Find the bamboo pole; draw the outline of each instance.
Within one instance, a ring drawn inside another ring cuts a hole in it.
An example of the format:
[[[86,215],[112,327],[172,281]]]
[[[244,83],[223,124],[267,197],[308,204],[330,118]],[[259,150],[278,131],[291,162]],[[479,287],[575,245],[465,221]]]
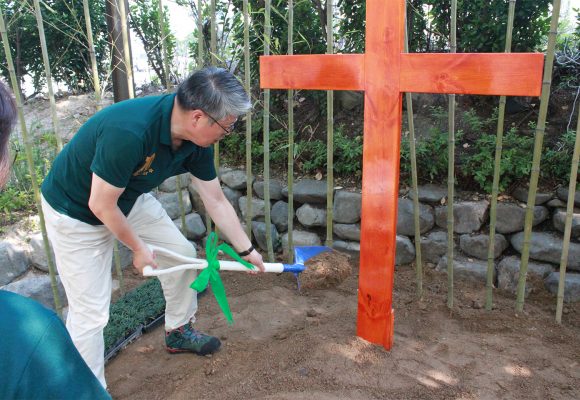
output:
[[[131,56],[127,23],[127,14],[125,6],[125,0],[118,0],[119,12],[122,33],[123,49],[124,61],[126,69],[126,75],[128,83],[128,90],[129,98],[134,98],[133,76]]]
[[[197,0],[197,8],[198,16],[197,20],[198,36],[198,69],[203,68],[204,64],[204,43],[202,15],[203,14],[202,9],[202,4],[203,4],[202,0]]]
[[[3,11],[0,7],[0,33],[4,47],[7,67],[9,71],[13,93],[14,93],[21,128],[21,132],[24,143],[29,173],[33,190],[33,194],[39,216],[42,237],[45,254],[46,254],[52,290],[56,312],[62,319],[62,307],[58,290],[54,264],[52,260],[52,255],[50,250],[44,215],[41,205],[40,196],[36,173],[34,166],[31,141],[29,137],[24,115],[22,99],[15,71],[7,34]]]
[[[268,257],[270,262],[274,262],[274,258],[271,228],[270,201],[270,139],[269,135],[270,101],[270,89],[264,89],[264,118],[263,129],[264,165],[264,191],[265,213],[266,238]],[[271,0],[265,0],[265,15],[264,38],[264,55],[266,56],[270,55],[271,25]]]
[[[495,267],[495,240],[497,212],[497,202],[498,198],[502,151],[503,145],[504,123],[506,103],[506,96],[501,96],[499,102],[498,121],[497,125],[496,144],[496,150],[494,164],[494,173],[492,187],[492,194],[490,210],[490,226],[489,243],[487,259],[486,299],[485,307],[487,311],[491,311],[492,307],[493,287],[493,279]],[[516,0],[509,0],[509,4],[507,28],[506,36],[505,53],[510,53],[511,49]]]
[[[159,26],[161,38],[161,43],[163,62],[163,68],[166,91],[168,94],[172,88],[172,84],[170,80],[170,71],[168,51],[166,41],[164,17],[165,13],[164,12],[163,1],[159,0],[159,7],[158,11],[159,17]]]
[[[517,290],[516,311],[520,312],[523,311],[530,245],[532,227],[535,204],[535,198],[537,190],[540,168],[541,155],[545,130],[547,113],[548,109],[552,77],[553,64],[557,35],[558,24],[561,4],[560,0],[553,0],[551,23],[548,39],[548,45],[546,58],[544,68],[542,92],[537,126],[535,136],[534,148],[532,166],[525,219],[523,245],[519,275]]]
[[[198,31],[198,69],[203,68],[205,63],[204,60],[204,47],[203,24],[203,9],[202,11],[203,4],[203,0],[197,0],[197,7],[198,17],[197,21]],[[205,214],[205,219],[207,231],[208,234],[212,232],[212,221],[206,209]]]
[[[559,279],[557,298],[556,320],[560,325],[562,321],[562,316],[564,296],[566,272],[568,257],[571,232],[576,186],[577,174],[579,165],[580,143],[580,114],[579,114],[576,131],[575,143],[572,161],[569,185],[566,216],[563,241],[564,240],[563,248],[560,262]]]
[[[166,41],[167,37],[165,34],[165,24],[164,22],[165,14],[162,0],[159,0],[159,7],[158,11],[159,19],[159,27],[161,35],[161,42],[163,61],[164,76],[166,87],[166,92],[170,92],[172,85],[170,80],[168,55]],[[184,236],[186,235],[185,209],[183,199],[183,193],[181,175],[176,175],[176,184],[180,214],[181,230]]]
[[[326,246],[331,247],[333,242],[333,194],[334,184],[333,165],[334,143],[334,125],[333,127],[334,113],[333,105],[334,97],[334,92],[328,89],[327,94],[327,202],[326,209],[327,213],[326,228]],[[334,45],[333,34],[333,0],[327,0],[327,54],[332,54]]]
[[[294,263],[293,247],[294,249],[293,240],[294,203],[293,185],[294,183],[294,126],[294,90],[289,88],[288,93],[288,173],[287,179],[288,183],[288,252],[287,257],[288,263]],[[294,7],[293,0],[289,0],[288,5],[288,55],[293,55],[294,52],[293,47],[294,13]]]
[[[96,108],[98,110],[102,109],[101,98],[101,88],[96,57],[95,52],[91,21],[89,6],[88,0],[83,0],[83,5],[85,21],[86,29],[87,33],[88,47],[90,56],[93,79],[93,86],[95,94]]]
[[[448,194],[447,217],[448,238],[447,261],[448,288],[447,305],[449,308],[453,308],[453,295],[454,273],[453,269],[454,261],[454,191],[455,177],[454,179],[455,158],[455,107],[456,99],[454,93],[449,96],[449,111],[448,124],[449,128],[448,141]],[[450,53],[456,53],[457,47],[456,39],[457,7],[457,0],[452,0],[451,5]]]
[[[405,93],[406,101],[409,130],[410,157],[411,161],[412,187],[413,194],[413,213],[415,237],[416,263],[415,267],[416,271],[417,295],[418,299],[422,299],[423,295],[423,278],[421,244],[420,215],[418,186],[417,167],[415,140],[415,134],[413,110],[412,93]],[[408,28],[407,24],[405,24],[405,52],[408,53],[409,51]]]
[[[57,145],[57,151],[59,152],[62,150],[63,146],[62,138],[60,137],[59,126],[56,110],[56,102],[55,102],[50,65],[47,48],[42,13],[40,7],[39,0],[34,0],[35,13],[42,51],[47,86],[50,105],[52,124]]]
[[[246,233],[250,239],[252,236],[252,193],[253,195],[252,182],[252,115],[250,111],[246,115],[246,177],[247,181],[246,186]],[[249,34],[249,19],[248,0],[244,0],[243,3],[244,27],[244,61],[245,87],[249,97],[251,95],[250,53]]]
[[[218,62],[217,51],[217,42],[216,19],[216,4],[215,0],[211,0],[210,7],[211,7],[210,26],[210,45],[211,61],[212,65],[216,66]],[[214,164],[217,172],[219,171],[220,161],[219,157],[220,149],[219,142],[214,143]]]

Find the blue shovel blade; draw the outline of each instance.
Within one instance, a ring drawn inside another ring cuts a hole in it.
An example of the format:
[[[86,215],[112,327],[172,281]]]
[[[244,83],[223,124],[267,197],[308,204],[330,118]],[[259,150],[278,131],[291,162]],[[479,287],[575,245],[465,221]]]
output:
[[[303,272],[305,268],[304,263],[311,258],[319,254],[327,251],[331,251],[332,249],[326,246],[305,246],[301,247],[296,247],[294,250],[294,256],[295,264],[284,264],[284,272],[291,272],[298,273]]]

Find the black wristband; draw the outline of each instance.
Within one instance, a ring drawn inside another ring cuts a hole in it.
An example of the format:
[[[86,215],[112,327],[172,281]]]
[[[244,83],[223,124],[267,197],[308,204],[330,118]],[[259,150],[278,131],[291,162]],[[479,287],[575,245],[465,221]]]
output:
[[[245,251],[241,252],[238,253],[238,255],[242,257],[247,256],[253,252],[255,250],[252,244],[250,247],[250,248]]]

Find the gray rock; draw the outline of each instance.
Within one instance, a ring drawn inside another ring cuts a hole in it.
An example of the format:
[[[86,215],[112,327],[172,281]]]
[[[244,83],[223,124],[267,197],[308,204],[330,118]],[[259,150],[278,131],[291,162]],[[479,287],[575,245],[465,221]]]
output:
[[[299,222],[306,227],[326,226],[326,209],[313,206],[309,204],[304,204],[297,210],[296,215]]]
[[[350,111],[359,106],[362,106],[364,101],[364,97],[362,92],[352,91],[337,91],[336,94],[338,103],[341,109]]]
[[[42,233],[38,232],[30,236],[30,260],[33,266],[45,272],[49,272],[48,264],[48,260],[46,254]],[[55,256],[51,245],[50,250],[53,266],[56,266]]]
[[[454,232],[462,234],[467,233],[472,233],[478,231],[486,220],[489,203],[486,201],[480,201],[472,202],[468,201],[455,203],[453,208],[454,216]],[[443,228],[447,228],[447,206],[436,208],[436,221],[437,225]]]
[[[252,231],[258,245],[263,251],[268,251],[266,236],[266,223],[258,221],[252,221]],[[280,245],[280,239],[278,233],[274,224],[270,224],[273,249],[275,252]]]
[[[487,262],[474,259],[469,259],[456,255],[453,261],[453,271],[454,277],[479,282],[487,282]],[[437,265],[436,270],[442,272],[447,272],[447,256],[443,256]],[[495,276],[495,267],[494,269],[494,278]]]
[[[325,179],[320,181],[307,179],[296,182],[293,187],[294,201],[300,203],[326,203],[327,199],[327,183]],[[282,191],[283,196],[288,197],[288,189],[286,186]]]
[[[448,192],[447,188],[444,186],[432,184],[428,184],[426,185],[418,186],[419,198],[419,202],[440,203],[442,199],[447,196]],[[409,192],[411,199],[414,199],[414,191],[410,190]]]
[[[362,196],[360,193],[350,192],[343,190],[338,190],[334,196],[333,217],[334,222],[345,224],[352,224],[360,221]]]
[[[404,236],[396,235],[396,250],[395,265],[404,265],[409,264],[415,260],[415,256],[416,254],[414,245],[408,237]]]
[[[318,235],[312,232],[296,230],[293,230],[292,235],[293,247],[306,246],[321,246],[321,241]],[[282,234],[282,245],[284,253],[287,254],[288,252],[288,233]]]
[[[175,219],[181,215],[179,203],[179,197],[177,192],[169,193],[160,192],[157,196],[157,198],[171,219]],[[182,197],[184,209],[184,213],[187,214],[192,211],[192,204],[189,195],[188,190],[182,192]]]
[[[336,240],[337,241],[333,241],[332,247],[336,250],[345,252],[350,253],[360,253],[360,243],[358,242],[350,242],[346,241]]]
[[[561,232],[564,232],[566,217],[566,210],[559,209],[554,212],[553,217],[553,224],[555,228]],[[575,238],[580,238],[580,210],[575,210],[578,212],[574,212],[572,216],[571,232],[571,236]]]
[[[264,200],[253,197],[251,201],[252,207],[252,219],[259,217],[263,217],[265,214],[265,204]],[[247,210],[247,196],[243,196],[239,198],[239,207],[242,217],[245,221]]]
[[[198,213],[202,215],[206,215],[206,210],[202,200],[199,194],[192,183],[188,186],[188,190],[191,195],[192,205],[192,209]]]
[[[447,253],[447,246],[448,242],[447,237],[447,233],[442,231],[434,231],[429,233],[423,238],[421,238],[421,249],[422,261],[431,263],[435,264],[439,262],[440,258]]]
[[[504,234],[512,233],[522,231],[524,228],[526,209],[514,203],[498,203],[496,217],[496,232]],[[549,210],[543,206],[535,206],[534,209],[533,226],[535,226],[546,220],[549,216]]]
[[[276,200],[280,200],[283,198],[282,194],[283,184],[279,180],[271,179],[269,182],[270,200],[274,201]],[[256,181],[253,185],[253,189],[256,193],[259,198],[264,199],[264,191],[265,181]]]
[[[564,302],[575,302],[580,301],[580,274],[576,273],[567,273],[565,278],[564,289]],[[557,295],[559,282],[559,272],[552,272],[544,281],[546,287],[552,294]]]
[[[185,216],[185,235],[187,239],[194,240],[198,240],[202,238],[206,235],[206,227],[201,216],[196,213],[192,213]],[[177,227],[181,230],[181,217],[173,221]]]
[[[566,208],[567,204],[567,203],[563,201],[558,198],[554,198],[545,204],[549,207],[556,208]]]
[[[232,189],[239,190],[246,189],[247,183],[246,172],[241,170],[230,170],[222,173],[220,176],[221,181],[226,185]],[[254,177],[251,177],[251,181],[253,182]]]
[[[501,260],[497,267],[498,277],[498,288],[508,291],[512,293],[516,293],[518,284],[521,261],[520,257],[510,256]],[[548,264],[539,263],[531,261],[532,262],[528,262],[528,276],[533,276],[540,279],[543,279],[555,270],[552,265]],[[531,292],[532,288],[527,281],[526,286],[526,295]]]
[[[467,255],[472,256],[482,260],[487,260],[488,256],[488,249],[490,241],[490,236],[482,234],[473,236],[466,234],[460,236],[460,249]],[[494,242],[494,258],[498,258],[507,248],[509,244],[505,237],[500,234],[496,234]]]
[[[272,207],[271,212],[271,222],[275,225],[278,232],[286,232],[288,228],[288,203],[281,200],[275,203]]]
[[[560,187],[557,191],[556,193],[559,199],[561,200],[567,204],[569,189],[566,187]],[[574,199],[574,205],[580,207],[580,191],[576,191],[575,194]]]
[[[223,189],[224,194],[227,199],[232,205],[234,209],[238,215],[241,215],[239,205],[239,200],[242,196],[244,194],[240,191],[232,189],[226,186]]]
[[[414,227],[414,218],[413,201],[408,199],[399,199],[397,221],[397,233],[403,235],[410,236],[414,236],[415,232]],[[420,232],[424,233],[432,229],[435,223],[433,207],[419,203],[419,212]]]
[[[55,310],[54,299],[49,275],[42,275],[28,274],[28,275],[17,281],[11,283],[1,288],[0,290],[5,290],[31,298],[37,301],[46,307]],[[61,306],[67,306],[67,299],[60,279],[57,275],[57,285]]]
[[[13,281],[27,270],[29,266],[29,261],[26,254],[26,250],[24,248],[8,242],[0,242],[0,286],[5,285]]]
[[[513,197],[522,202],[527,204],[529,191],[528,188],[518,187],[512,193]],[[535,205],[542,205],[550,200],[554,197],[553,193],[536,193],[535,200]]]
[[[360,241],[360,225],[356,224],[333,224],[333,231],[339,238],[349,240],[356,241]]]
[[[185,173],[180,175],[171,177],[167,179],[158,187],[160,191],[167,192],[173,192],[177,191],[177,180],[178,176],[180,180],[180,188],[187,188],[191,181],[191,173]]]
[[[530,243],[530,258],[541,261],[545,261],[554,264],[559,265],[563,246],[563,240],[554,234],[542,232],[532,232]],[[572,242],[570,242],[568,260],[568,269],[580,271],[580,244]],[[513,247],[521,254],[523,247],[524,232],[520,232],[512,236],[510,240]]]

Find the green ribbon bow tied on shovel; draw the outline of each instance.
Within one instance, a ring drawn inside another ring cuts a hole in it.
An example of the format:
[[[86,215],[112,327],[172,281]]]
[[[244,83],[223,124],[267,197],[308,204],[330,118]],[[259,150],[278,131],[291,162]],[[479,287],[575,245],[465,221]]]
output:
[[[230,246],[225,243],[218,245],[218,236],[215,232],[211,232],[206,243],[206,258],[208,265],[198,276],[190,286],[193,289],[200,292],[206,289],[209,283],[211,283],[213,292],[217,301],[229,324],[233,324],[233,319],[227,299],[225,289],[219,274],[220,265],[217,257],[219,249],[243,265],[250,270],[255,270],[254,266],[240,257]]]

